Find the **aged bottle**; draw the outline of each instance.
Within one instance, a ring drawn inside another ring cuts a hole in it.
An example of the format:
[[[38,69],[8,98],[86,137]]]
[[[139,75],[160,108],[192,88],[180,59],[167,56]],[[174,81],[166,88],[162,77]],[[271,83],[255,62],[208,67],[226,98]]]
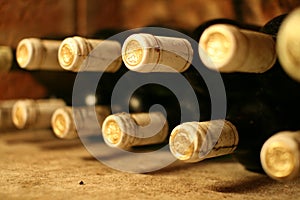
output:
[[[239,139],[238,137],[238,133],[234,125],[228,121],[224,120],[211,120],[213,121],[197,122],[186,122],[175,127],[172,131],[169,141],[170,149],[173,155],[178,159],[187,162],[197,162],[208,158],[220,156],[228,154],[233,153],[237,147]]]
[[[29,70],[47,70],[62,71],[63,69],[59,66],[57,55],[58,49],[61,43],[61,41],[55,40],[45,40],[37,38],[26,38],[21,40],[18,44],[17,48],[16,53],[17,60],[20,67]]]
[[[105,106],[101,106],[77,107],[76,108],[67,106],[56,109],[51,118],[51,123],[52,129],[54,133],[58,138],[63,139],[71,139],[78,138],[78,131],[82,131],[91,133],[98,134],[99,126],[101,129],[104,119],[111,114],[109,107]],[[80,115],[76,115],[76,120],[73,116],[80,111]],[[96,115],[97,119],[94,119],[94,115]]]
[[[23,69],[30,70],[30,74],[40,83],[46,88],[48,93],[48,97],[63,98],[67,104],[71,105],[72,99],[72,90],[73,86],[76,76],[76,74],[66,71],[59,66],[57,55],[58,51],[61,41],[57,40],[47,40],[36,38],[25,38],[19,42],[17,47],[16,54],[16,59],[19,65]]]
[[[163,114],[159,112],[139,113],[130,114],[125,112],[121,113],[117,113],[109,116],[104,120],[102,127],[102,132],[104,140],[106,144],[112,147],[117,147],[123,149],[130,149],[131,147],[140,146],[163,143],[166,139],[168,135],[168,124]]]
[[[16,130],[16,128],[12,120],[12,110],[14,103],[15,105],[16,100],[2,100],[4,101],[0,101],[0,132],[3,132],[12,130]]]
[[[264,144],[261,150],[260,158],[263,168],[267,175],[276,180],[281,181],[285,181],[294,179],[300,176],[300,131],[283,131],[277,133],[268,139]]]
[[[266,34],[259,32],[240,28],[236,26],[224,24],[218,24],[208,27],[202,34],[199,41],[199,55],[204,65],[213,70],[224,72],[237,72],[258,73],[262,73],[270,69],[274,64],[276,60],[275,42],[271,35]]]
[[[7,46],[0,46],[0,73],[5,72],[6,72],[10,71],[13,66],[14,57],[13,50],[11,47]]]
[[[298,24],[300,17],[300,8],[297,8],[289,14],[286,18],[282,17],[283,21],[280,25],[277,37],[277,51],[279,59],[279,60],[284,71],[293,79],[299,82],[300,82],[299,64],[300,62],[299,54],[300,39],[299,35],[300,31]]]
[[[121,45],[118,41],[108,40],[89,39],[77,36],[64,39],[59,48],[58,54],[58,58],[60,66],[64,69],[78,72],[79,70],[86,71],[98,71],[115,72],[120,69],[122,62],[120,55],[121,49]],[[87,58],[89,56],[88,62],[84,65],[82,64]]]
[[[193,48],[190,42],[184,38],[165,36],[155,36],[151,34],[139,33],[141,34],[134,34],[128,37],[125,41],[122,48],[122,59],[127,68],[133,71],[147,73],[155,72],[157,76],[166,79],[173,80],[174,84],[179,84],[179,79],[177,82],[178,73],[182,74],[195,92],[198,100],[201,113],[201,120],[209,119],[210,115],[210,106],[209,93],[203,78],[199,72],[191,65],[194,54]]]
[[[288,38],[288,36],[284,36],[280,38],[279,29],[282,33],[288,27],[282,22],[286,21],[288,14],[284,14],[276,17],[272,19],[268,22],[262,27],[261,32],[263,32],[273,36],[274,40],[276,40],[277,46],[276,50],[279,58],[271,69],[264,73],[260,78],[260,83],[264,94],[269,100],[271,105],[275,107],[283,107],[287,115],[291,120],[298,115],[300,108],[298,105],[299,99],[300,101],[300,96],[298,92],[291,92],[300,90],[300,84],[295,77],[297,73],[293,73],[295,76],[291,76],[287,72],[280,59],[280,55],[284,51],[291,51],[292,47],[287,49],[286,45],[279,47],[280,40],[283,38]],[[290,34],[297,33],[296,29]],[[292,43],[296,45],[296,40]],[[292,67],[292,65],[289,66]]]
[[[19,100],[14,103],[12,110],[12,120],[15,126],[19,129],[35,129],[50,128],[51,126],[51,118],[54,111],[59,108],[62,107],[66,106],[65,102],[63,100],[59,99],[49,99],[33,100],[28,99],[24,100]]]
[[[234,157],[249,170],[252,171],[263,173],[263,171],[260,160],[260,151],[265,141],[271,136],[280,131],[287,130],[298,130],[300,127],[299,123],[295,120],[291,120],[285,113],[284,107],[278,108],[272,107],[267,100],[259,97],[240,101],[229,107],[225,123],[221,121],[199,122],[190,122],[184,123],[174,129],[173,130],[170,137],[170,147],[176,158],[183,160],[186,162],[197,162],[206,158],[218,156],[233,153]]]

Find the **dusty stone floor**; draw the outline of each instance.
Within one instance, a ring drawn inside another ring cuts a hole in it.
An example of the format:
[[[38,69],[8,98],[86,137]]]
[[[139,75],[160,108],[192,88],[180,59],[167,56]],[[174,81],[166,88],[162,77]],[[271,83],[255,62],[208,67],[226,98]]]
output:
[[[34,131],[0,133],[0,171],[0,199],[114,199],[209,199],[254,199],[258,200],[273,199],[283,200],[288,199],[300,199],[300,180],[284,183],[278,183],[265,176],[247,171],[230,157],[207,160],[197,164],[188,164],[176,162],[167,167],[155,172],[144,174],[135,174],[114,170],[93,158],[82,145],[80,140],[67,141],[56,139],[49,130],[38,130]]]

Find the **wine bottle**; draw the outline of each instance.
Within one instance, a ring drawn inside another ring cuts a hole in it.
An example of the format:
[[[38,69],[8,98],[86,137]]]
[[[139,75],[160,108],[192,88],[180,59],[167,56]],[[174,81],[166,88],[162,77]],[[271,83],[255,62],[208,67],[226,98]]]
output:
[[[300,38],[299,36],[300,30],[298,26],[298,22],[300,18],[300,8],[297,8],[287,15],[288,16],[281,17],[279,28],[277,36],[277,51],[279,59],[279,63],[280,62],[283,69],[290,77],[296,81],[300,82],[299,63],[300,63],[299,54]]]
[[[224,120],[211,120],[213,121],[197,122],[186,122],[175,127],[172,131],[171,135],[169,139],[170,150],[175,157],[180,160],[187,162],[197,162],[208,158],[220,156],[228,154],[233,152],[237,147],[239,139],[238,133],[234,125],[228,121]]]
[[[0,132],[10,131],[12,130],[16,130],[16,128],[12,120],[12,110],[14,103],[15,105],[16,100],[3,100],[5,101],[0,101]]]
[[[55,110],[51,118],[51,123],[52,129],[54,133],[58,138],[63,139],[71,139],[78,138],[78,131],[84,131],[84,133],[89,133],[93,134],[98,133],[99,125],[101,129],[104,119],[111,114],[109,107],[105,106],[75,107],[77,108],[67,106],[66,107],[62,107]],[[77,118],[76,123],[74,117],[75,113],[73,112],[79,113],[80,111],[80,115],[76,115],[76,117],[80,116],[80,118]],[[97,119],[94,119],[94,113],[96,113]]]
[[[47,40],[36,38],[25,38],[19,42],[16,51],[16,59],[20,67],[29,71],[32,76],[41,84],[47,89],[49,99],[51,97],[64,99],[64,100],[68,105],[72,105],[72,90],[73,86],[76,76],[76,74],[63,70],[60,66],[58,62],[57,55],[59,47],[61,41],[55,40]]]
[[[237,72],[258,73],[262,73],[270,69],[274,64],[276,60],[275,42],[271,35],[266,34],[259,32],[250,30],[242,29],[236,26],[221,24],[217,24],[209,27],[202,34],[199,41],[199,55],[205,66],[213,70],[224,72]]]
[[[175,80],[178,78],[177,73],[181,73],[190,84],[196,95],[198,100],[201,112],[200,116],[201,120],[209,119],[210,115],[210,104],[209,93],[204,80],[201,75],[191,64],[194,55],[194,51],[190,42],[184,38],[164,36],[156,36],[149,34],[141,33],[139,34],[134,34],[128,37],[125,41],[122,48],[122,59],[127,68],[133,71],[146,73],[155,72],[158,76],[164,74],[169,80]]]
[[[140,146],[163,143],[166,139],[168,135],[168,124],[163,114],[159,112],[139,113],[130,114],[124,112],[122,113],[117,113],[109,116],[104,120],[102,128],[102,133],[105,143],[110,146],[119,148],[124,149],[130,149],[131,147]]]
[[[249,97],[260,95],[262,88],[260,78],[264,72],[271,69],[276,59],[275,43],[271,35],[259,32],[262,28],[259,26],[251,24],[240,23],[234,20],[226,19],[216,19],[214,20],[210,20],[200,25],[194,32],[194,38],[199,42],[198,51],[201,60],[207,69],[220,73],[225,87],[227,98],[227,105],[233,104],[235,100],[242,96]],[[256,49],[258,44],[262,47],[258,50]],[[262,55],[258,53],[264,48]],[[193,83],[197,83],[196,79]]]
[[[260,158],[263,168],[267,175],[276,180],[281,181],[286,181],[294,179],[300,176],[300,132],[298,131],[283,131],[277,133],[268,139],[264,144],[261,150]]]
[[[298,103],[300,99],[300,96],[298,92],[290,92],[293,91],[300,91],[300,83],[294,78],[289,75],[283,65],[281,65],[280,55],[283,51],[291,51],[290,48],[287,50],[286,45],[279,47],[280,40],[282,40],[282,37],[280,38],[279,30],[283,31],[287,28],[283,23],[287,18],[288,14],[284,14],[276,17],[272,19],[268,22],[262,27],[261,32],[268,33],[266,34],[272,35],[277,44],[277,50],[278,58],[274,66],[268,71],[263,74],[260,79],[263,92],[270,102],[274,107],[284,107],[287,116],[292,120],[297,117],[300,110]],[[293,32],[297,33],[297,30],[293,30]],[[282,36],[285,38],[288,36]],[[294,73],[295,75],[298,73]]]
[[[16,53],[17,60],[20,67],[29,70],[46,70],[63,71],[58,62],[57,55],[58,49],[61,43],[61,41],[55,40],[45,40],[37,38],[26,38],[21,40],[18,44],[17,48]]]
[[[10,71],[13,65],[13,61],[14,57],[12,48],[8,46],[0,46],[0,73],[6,72]]]
[[[98,71],[115,72],[120,69],[122,62],[120,55],[121,45],[118,41],[108,40],[89,39],[77,36],[71,37],[65,39],[61,44],[59,48],[58,55],[59,64],[60,64],[62,68],[67,70],[79,72],[80,67],[82,71]],[[91,62],[89,65],[82,65],[83,61],[89,56],[95,56],[96,62],[94,66]],[[97,47],[96,52],[92,55],[89,54]]]
[[[290,123],[293,123],[295,130],[298,125],[295,121],[291,122],[290,119],[283,115],[280,111],[269,106],[265,99],[254,98],[236,104],[229,108],[225,123],[221,121],[199,122],[190,122],[184,123],[173,129],[170,138],[170,147],[175,157],[186,162],[197,162],[207,158],[233,153],[234,157],[249,170],[251,171],[263,173],[263,171],[260,160],[260,151],[265,141],[274,134],[292,127]]]
[[[63,100],[59,99],[45,99],[35,100],[28,99],[24,100],[19,100],[14,103],[12,110],[12,119],[15,126],[19,129],[37,129],[50,128],[51,126],[51,118],[54,111],[59,108],[62,107],[66,106],[65,102]]]

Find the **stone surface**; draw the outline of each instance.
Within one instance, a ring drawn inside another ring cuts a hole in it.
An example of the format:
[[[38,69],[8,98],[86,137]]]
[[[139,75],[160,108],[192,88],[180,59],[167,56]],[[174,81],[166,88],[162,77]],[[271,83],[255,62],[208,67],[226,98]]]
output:
[[[70,199],[101,199],[105,200],[118,199],[189,199],[202,200],[209,199],[213,200],[228,199],[254,199],[259,200],[272,199],[276,200],[291,199],[300,199],[300,179],[291,182],[283,183],[276,182],[264,175],[254,173],[247,171],[230,157],[207,160],[199,163],[189,164],[178,162],[158,171],[145,174],[132,174],[111,169],[93,158],[81,144],[79,140],[66,141],[55,138],[50,130],[38,130],[34,131],[28,131],[0,133],[0,199]]]

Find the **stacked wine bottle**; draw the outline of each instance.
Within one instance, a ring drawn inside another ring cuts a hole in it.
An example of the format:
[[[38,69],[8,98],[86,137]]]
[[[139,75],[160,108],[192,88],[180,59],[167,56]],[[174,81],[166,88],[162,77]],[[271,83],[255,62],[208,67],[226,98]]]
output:
[[[133,31],[120,40],[111,40],[89,39],[77,36],[58,41],[33,38],[26,38],[20,42],[16,51],[16,59],[20,67],[33,73],[50,91],[50,96],[56,99],[26,100],[4,102],[0,103],[0,129],[52,128],[57,137],[65,139],[78,138],[79,131],[97,132],[100,125],[105,143],[112,148],[130,149],[137,146],[146,146],[168,143],[172,154],[178,159],[187,162],[198,162],[207,158],[233,154],[249,171],[264,172],[276,180],[290,180],[300,175],[300,124],[297,118],[300,108],[298,103],[300,99],[300,57],[298,57],[300,44],[299,29],[296,24],[300,19],[300,8],[291,13],[274,18],[263,27],[242,24],[229,19],[216,19],[207,22],[198,27],[190,37],[154,34],[149,34],[142,29]],[[143,85],[117,103],[128,104],[129,110],[118,109],[118,105],[112,104],[113,91],[118,82],[126,72],[158,75],[163,74],[168,78],[180,73],[189,83],[196,97],[200,115],[191,116],[192,121],[182,121],[181,106],[185,106],[185,111],[194,110],[187,104],[182,104],[168,87],[154,83]],[[204,77],[193,63],[193,59],[200,59],[207,72],[213,75],[220,75],[226,92],[227,108],[226,116],[212,114],[212,104],[209,90]],[[163,105],[165,113],[151,108],[156,104]],[[80,119],[74,117],[74,109],[81,110],[83,114]],[[198,47],[193,46],[192,40],[196,40]],[[96,86],[93,80],[98,80]],[[149,129],[143,129],[147,124]],[[74,95],[73,87],[76,91]]]

